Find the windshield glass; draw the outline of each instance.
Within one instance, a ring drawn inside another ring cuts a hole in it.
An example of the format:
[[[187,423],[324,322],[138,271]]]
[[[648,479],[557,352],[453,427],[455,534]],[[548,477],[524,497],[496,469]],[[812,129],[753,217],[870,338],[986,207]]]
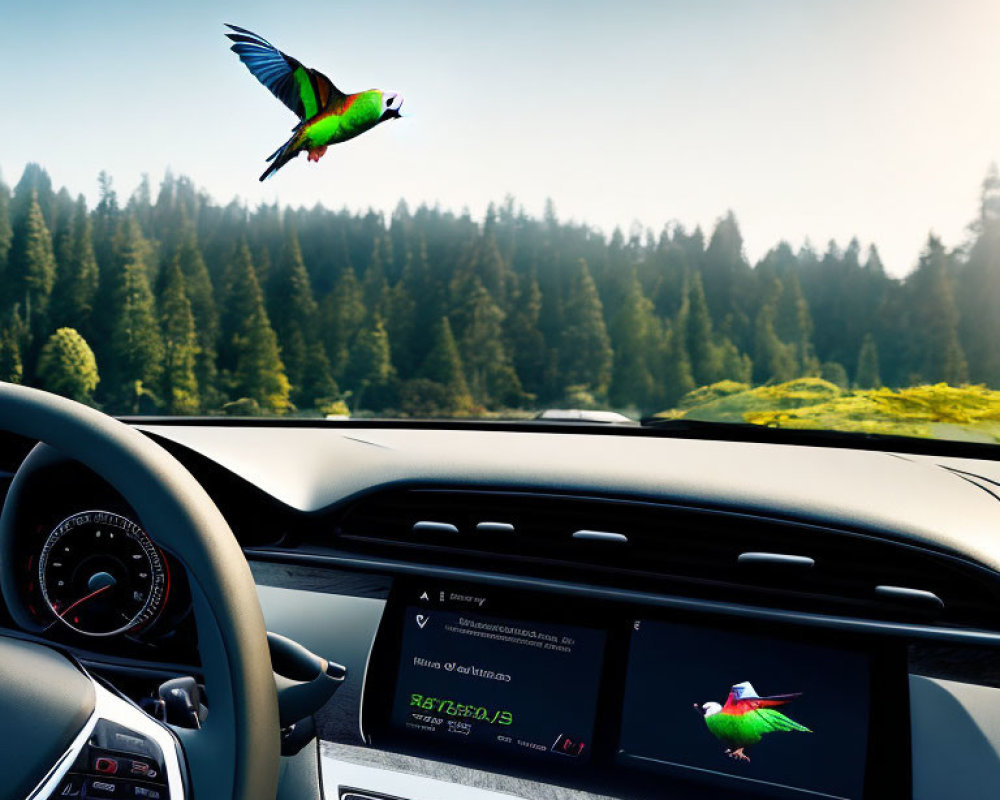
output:
[[[291,17],[271,5],[206,2],[140,6],[97,0],[90,3],[3,3],[0,62],[0,378],[46,388],[117,414],[363,417],[547,418],[613,423],[653,416],[992,441],[1000,437],[1000,178],[993,162],[1000,154],[1000,4],[976,2],[680,2],[335,3]]]

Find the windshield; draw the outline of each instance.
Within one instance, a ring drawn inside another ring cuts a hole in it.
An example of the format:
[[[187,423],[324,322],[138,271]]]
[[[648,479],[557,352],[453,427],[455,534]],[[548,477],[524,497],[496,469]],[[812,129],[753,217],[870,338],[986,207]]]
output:
[[[289,17],[272,5],[205,2],[141,6],[98,0],[91,3],[4,4],[0,52],[0,379],[46,388],[117,414],[246,416],[571,419],[606,423],[652,416],[994,441],[1000,434],[1000,137],[1000,5],[980,2],[679,2],[335,3]]]

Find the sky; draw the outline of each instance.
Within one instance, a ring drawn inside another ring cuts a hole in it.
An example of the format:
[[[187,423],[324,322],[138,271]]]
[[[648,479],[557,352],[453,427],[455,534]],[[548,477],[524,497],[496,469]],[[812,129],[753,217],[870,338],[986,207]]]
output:
[[[114,0],[0,0],[0,175],[12,185],[30,160],[43,164],[57,185],[95,199],[99,170],[109,170],[119,194],[127,196],[147,173],[155,185],[167,169],[190,177],[221,203],[237,197],[247,202],[391,211],[401,199],[482,215],[489,203],[511,195],[530,213],[539,215],[550,197],[560,217],[603,229],[641,225],[658,231],[668,222],[709,229],[730,208],[737,215],[752,262],[781,240],[824,248],[828,240],[875,242],[890,274],[903,275],[913,267],[930,231],[958,247],[977,212],[980,185],[991,163],[1000,159],[1000,4],[992,0],[656,0],[541,0],[312,3]],[[318,165],[299,158],[262,185],[257,181],[266,157],[287,139],[296,118],[245,71],[223,37],[224,21],[252,29],[348,91],[377,88],[402,92],[404,117],[330,150]]]

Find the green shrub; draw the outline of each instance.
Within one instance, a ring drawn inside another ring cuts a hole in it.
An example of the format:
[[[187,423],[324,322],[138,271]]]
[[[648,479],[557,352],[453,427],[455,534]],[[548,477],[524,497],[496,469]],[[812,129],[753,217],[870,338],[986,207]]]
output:
[[[98,370],[94,353],[81,335],[73,328],[63,327],[54,332],[45,343],[39,356],[38,373],[43,388],[51,392],[68,397],[79,402],[90,402],[94,390],[99,382]]]

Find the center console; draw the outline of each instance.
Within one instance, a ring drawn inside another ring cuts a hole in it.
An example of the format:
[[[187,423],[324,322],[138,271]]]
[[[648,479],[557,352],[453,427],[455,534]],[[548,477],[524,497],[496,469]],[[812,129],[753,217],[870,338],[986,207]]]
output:
[[[739,617],[551,594],[510,593],[496,587],[405,579],[394,582],[369,660],[362,701],[362,730],[367,743],[382,751],[594,793],[624,797],[662,795],[668,784],[677,796],[713,797],[722,789],[765,797],[866,799],[910,796],[910,770],[907,671],[904,647],[863,632],[796,624],[764,626],[751,616]]]

